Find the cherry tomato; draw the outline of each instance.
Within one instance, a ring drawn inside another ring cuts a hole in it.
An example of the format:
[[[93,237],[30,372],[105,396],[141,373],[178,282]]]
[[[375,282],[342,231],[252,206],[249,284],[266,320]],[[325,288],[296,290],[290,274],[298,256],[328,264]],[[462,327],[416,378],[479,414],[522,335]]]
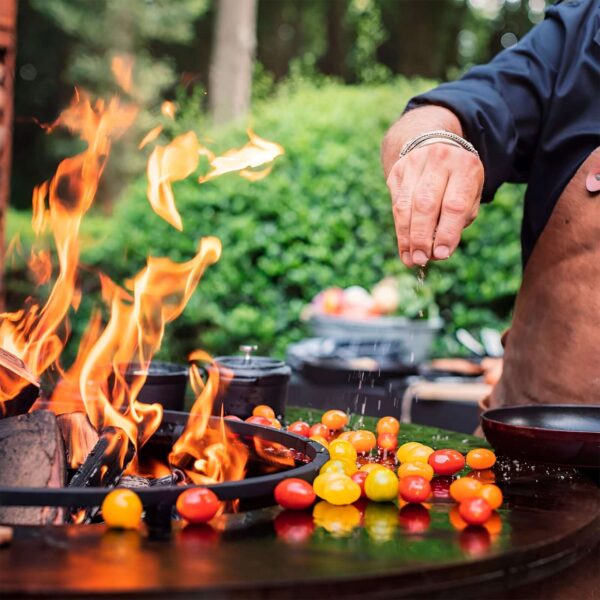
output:
[[[328,440],[322,436],[318,435],[312,435],[311,434],[310,439],[315,441],[317,442],[326,448],[328,447]]]
[[[344,474],[350,476],[357,471],[356,464],[345,460],[339,459],[331,459],[322,466],[320,470],[320,474],[331,472],[336,472]]]
[[[337,431],[343,429],[346,425],[348,421],[348,417],[346,413],[340,410],[329,410],[322,415],[321,422],[331,430]]]
[[[400,497],[407,502],[416,503],[420,503],[425,501],[431,496],[431,487],[429,482],[423,477],[416,475],[411,475],[400,479],[399,489]]]
[[[405,462],[400,465],[397,472],[400,479],[407,476],[418,475],[422,477],[428,481],[432,480],[434,474],[433,469],[427,462]]]
[[[288,543],[299,543],[307,541],[311,537],[314,530],[314,524],[312,516],[306,512],[301,512],[293,510],[285,510],[278,514],[274,521],[274,526],[277,536]]]
[[[364,498],[366,497],[365,486],[365,481],[369,474],[368,472],[359,470],[352,474],[351,478],[354,482],[358,484],[361,489],[361,497]]]
[[[368,475],[365,481],[365,493],[369,499],[378,502],[386,502],[395,500],[398,494],[398,479],[393,471],[389,469],[384,468],[371,471]]]
[[[329,444],[329,451],[331,459],[338,459],[345,460],[349,462],[355,463],[357,459],[357,451],[351,442],[344,440],[336,439]]]
[[[499,535],[502,529],[502,521],[498,513],[494,511],[492,515],[488,521],[483,525],[492,537]]]
[[[391,434],[397,436],[400,429],[400,423],[396,418],[387,416],[389,417],[383,417],[378,421],[377,425],[376,430],[379,435],[384,434]]]
[[[371,502],[366,508],[364,518],[364,526],[370,538],[377,542],[386,542],[394,538],[398,526],[398,511],[395,505],[390,503],[375,503]]]
[[[278,419],[274,418],[269,420],[271,421],[270,422],[271,426],[277,429],[282,429],[282,425]]]
[[[391,452],[395,451],[398,445],[398,440],[396,434],[388,433],[380,433],[377,438],[377,446],[382,449]]]
[[[328,427],[322,423],[317,423],[310,427],[309,434],[310,437],[317,435],[322,437],[326,439],[330,439],[330,432]]]
[[[226,420],[241,421],[243,420],[239,417],[235,415],[228,415],[223,418]]]
[[[336,477],[330,478],[325,481],[320,496],[332,505],[349,505],[356,501],[361,495],[361,490],[359,485],[349,477],[345,475],[337,475]]]
[[[492,484],[484,484],[480,489],[477,495],[479,498],[483,498],[490,506],[494,510],[499,508],[502,504],[503,500],[503,496],[501,490],[496,485]]]
[[[486,554],[490,547],[491,541],[489,532],[483,527],[470,525],[462,530],[460,536],[459,541],[461,549],[470,557],[478,557]]]
[[[322,474],[320,474],[316,477],[313,482],[313,488],[317,496],[323,499],[326,483],[333,479],[345,476],[344,473],[337,471],[330,471]]]
[[[454,505],[451,509],[449,513],[449,522],[456,530],[461,531],[467,527],[468,527],[468,524],[463,518],[460,514],[458,505]]]
[[[459,503],[469,498],[478,497],[483,485],[476,479],[468,477],[462,477],[452,482],[449,489],[450,495],[455,501]]]
[[[313,513],[314,524],[321,527],[336,537],[342,537],[351,533],[354,529],[360,525],[361,519],[360,511],[353,505],[343,506],[335,506],[325,501],[321,501],[314,506]]]
[[[308,423],[301,421],[296,421],[288,426],[287,430],[298,435],[305,437],[310,437],[310,427]]]
[[[361,454],[365,454],[370,452],[376,445],[376,439],[375,435],[371,432],[366,430],[357,430],[351,438],[351,442],[354,446],[357,452]]]
[[[429,457],[434,451],[431,447],[418,443],[410,443],[405,444],[398,449],[397,457],[400,463],[408,462],[427,462]],[[408,446],[408,444],[413,444],[415,445]]]
[[[140,524],[143,510],[143,505],[138,495],[130,489],[116,489],[107,494],[103,501],[101,508],[103,518],[109,528],[134,529],[138,528]]]
[[[496,456],[494,452],[485,448],[477,448],[468,452],[466,456],[466,462],[469,467],[475,470],[482,470],[491,468],[496,463]]]
[[[465,465],[465,459],[462,454],[455,450],[449,449],[443,449],[433,452],[429,457],[428,462],[433,468],[436,474],[443,475],[452,475],[463,469]]]
[[[470,525],[482,525],[492,516],[492,510],[489,504],[482,498],[468,498],[460,503],[459,508],[459,515]]]
[[[351,439],[355,432],[353,431],[344,431],[339,434],[336,438],[336,440],[342,440],[351,442]]]
[[[270,420],[276,417],[274,410],[270,406],[262,404],[264,405],[259,405],[255,406],[251,414],[254,416],[266,417],[265,418]]]
[[[360,467],[359,471],[364,471],[368,473],[369,473],[374,470],[378,469],[387,468],[382,465],[378,463],[367,462]]]
[[[246,419],[246,423],[251,423],[264,426],[268,426],[271,427],[272,425],[271,421],[268,418],[260,416],[252,416]]]
[[[494,483],[496,479],[496,476],[493,470],[489,469],[483,470],[473,470],[469,472],[466,476],[474,478],[478,480],[483,483]]]
[[[191,523],[204,523],[211,520],[216,514],[221,506],[221,503],[216,495],[210,489],[199,487],[185,490],[177,497],[176,506],[177,510],[181,517]]]
[[[274,495],[276,502],[286,509],[295,510],[302,510],[311,506],[316,499],[316,495],[311,484],[299,478],[290,478],[280,482],[275,488]]]
[[[422,533],[428,529],[431,521],[430,512],[421,504],[410,503],[401,508],[399,514],[399,522],[401,527],[411,533]]]
[[[453,478],[444,476],[436,476],[431,480],[430,485],[431,483],[433,497],[439,499],[446,499],[450,498],[450,494],[449,489],[453,481]]]

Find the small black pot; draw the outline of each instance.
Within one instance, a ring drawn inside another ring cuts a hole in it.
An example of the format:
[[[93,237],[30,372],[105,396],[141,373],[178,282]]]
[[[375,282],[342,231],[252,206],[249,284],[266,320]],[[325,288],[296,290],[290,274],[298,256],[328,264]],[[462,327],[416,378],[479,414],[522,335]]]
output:
[[[258,405],[269,405],[280,420],[284,416],[291,370],[284,362],[267,357],[253,356],[229,356],[216,358],[215,362],[220,374],[219,391],[213,407],[213,414],[220,414],[222,406],[226,415],[234,415],[243,419],[250,417],[254,408]]]
[[[184,409],[185,395],[188,377],[188,366],[154,361],[149,366],[146,380],[136,400],[148,404],[159,403],[167,410],[181,411]],[[130,378],[137,374],[141,374],[139,365],[131,364],[128,369],[126,378]]]

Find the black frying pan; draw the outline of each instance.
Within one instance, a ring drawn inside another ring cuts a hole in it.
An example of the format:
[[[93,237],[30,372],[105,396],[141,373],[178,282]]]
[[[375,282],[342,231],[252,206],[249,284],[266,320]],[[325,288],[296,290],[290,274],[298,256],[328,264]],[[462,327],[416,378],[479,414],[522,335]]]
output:
[[[483,432],[489,442],[499,454],[522,458],[540,462],[583,467],[600,467],[600,405],[525,405],[498,408],[487,410],[481,416]]]

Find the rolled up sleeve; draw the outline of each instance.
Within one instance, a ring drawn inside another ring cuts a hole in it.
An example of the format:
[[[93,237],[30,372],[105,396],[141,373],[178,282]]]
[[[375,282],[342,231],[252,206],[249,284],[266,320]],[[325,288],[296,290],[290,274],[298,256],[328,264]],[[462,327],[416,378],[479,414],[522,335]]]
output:
[[[514,46],[501,52],[488,64],[472,68],[459,80],[441,85],[410,100],[406,111],[429,103],[444,106],[456,114],[463,127],[464,135],[478,150],[485,169],[485,182],[482,200],[487,201],[492,199],[498,187],[505,182],[527,182],[537,143],[544,125],[544,118],[552,101],[556,77],[565,41],[565,23],[559,6],[547,9],[545,20],[535,27]]]

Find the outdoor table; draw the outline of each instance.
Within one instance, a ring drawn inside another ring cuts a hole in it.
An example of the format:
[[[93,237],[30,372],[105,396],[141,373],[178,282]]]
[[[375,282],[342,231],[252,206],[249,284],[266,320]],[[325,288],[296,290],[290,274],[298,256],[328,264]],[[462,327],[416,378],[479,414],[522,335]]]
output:
[[[551,577],[553,597],[557,598],[562,585],[565,596],[582,584],[598,585],[593,565],[600,536],[600,491],[593,478],[574,469],[501,461],[495,471],[506,500],[499,511],[503,529],[488,542],[472,530],[456,531],[448,520],[453,501],[437,499],[431,504],[429,528],[419,533],[407,531],[398,520],[398,509],[392,505],[377,505],[363,517],[363,525],[338,538],[317,526],[308,540],[292,542],[277,535],[274,520],[282,509],[275,506],[220,517],[214,529],[207,526],[183,528],[176,522],[170,539],[154,539],[134,531],[107,531],[104,525],[45,527],[17,527],[12,545],[0,550],[0,596],[59,597],[133,596],[140,594],[162,597],[198,596],[213,598],[297,597],[310,598],[330,596],[353,597],[485,597],[502,598],[508,590],[527,589],[526,598],[544,587],[521,587]],[[464,451],[483,443],[476,438],[441,430],[402,424],[401,442],[412,438],[439,447],[450,446]],[[576,572],[579,579],[555,574],[583,560],[593,564]]]

